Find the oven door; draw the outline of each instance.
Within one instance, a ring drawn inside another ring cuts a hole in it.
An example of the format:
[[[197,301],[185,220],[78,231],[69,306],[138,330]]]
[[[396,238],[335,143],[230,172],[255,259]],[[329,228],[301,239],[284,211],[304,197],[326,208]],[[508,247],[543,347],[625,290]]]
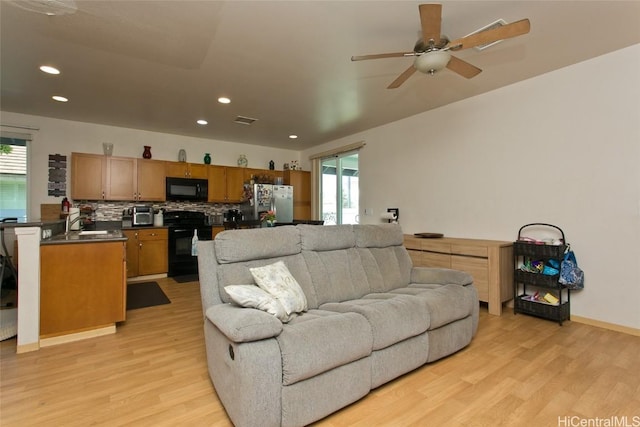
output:
[[[168,276],[170,277],[183,275],[198,274],[197,260],[197,256],[192,256],[191,251],[192,241],[194,234],[194,230],[198,229],[198,240],[212,240],[212,226],[171,226],[169,229],[168,254]]]

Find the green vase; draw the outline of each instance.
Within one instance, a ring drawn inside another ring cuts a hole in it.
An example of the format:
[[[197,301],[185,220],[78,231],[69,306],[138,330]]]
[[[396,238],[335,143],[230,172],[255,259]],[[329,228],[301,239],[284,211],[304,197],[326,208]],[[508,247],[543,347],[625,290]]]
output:
[[[208,165],[211,164],[211,157],[209,153],[205,153],[204,159],[204,163]]]

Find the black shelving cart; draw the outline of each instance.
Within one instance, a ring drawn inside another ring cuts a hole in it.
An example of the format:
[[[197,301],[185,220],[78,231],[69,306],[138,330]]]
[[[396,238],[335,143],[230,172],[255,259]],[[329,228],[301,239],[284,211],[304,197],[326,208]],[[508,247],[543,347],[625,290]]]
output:
[[[561,263],[568,245],[564,233],[561,228],[551,224],[541,223],[531,223],[521,227],[518,232],[518,239],[513,243],[514,263],[514,314],[523,313],[558,322],[561,326],[563,321],[570,319],[570,293],[567,287],[559,283],[559,271]],[[559,236],[552,242],[544,242],[526,238],[523,234],[523,230],[527,229],[531,230],[533,226]],[[548,274],[553,268],[557,270],[558,274]],[[551,301],[545,300],[544,296],[548,297]],[[543,269],[546,265],[547,271]]]

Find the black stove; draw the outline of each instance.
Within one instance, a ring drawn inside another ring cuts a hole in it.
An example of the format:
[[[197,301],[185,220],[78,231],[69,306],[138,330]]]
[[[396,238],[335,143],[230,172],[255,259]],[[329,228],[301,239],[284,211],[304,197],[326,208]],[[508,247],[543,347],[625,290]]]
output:
[[[168,277],[197,274],[198,273],[197,256],[192,256],[191,251],[192,238],[197,231],[198,240],[212,240],[212,227],[206,224],[206,217],[203,212],[191,211],[165,211],[163,215],[164,224],[168,227]]]

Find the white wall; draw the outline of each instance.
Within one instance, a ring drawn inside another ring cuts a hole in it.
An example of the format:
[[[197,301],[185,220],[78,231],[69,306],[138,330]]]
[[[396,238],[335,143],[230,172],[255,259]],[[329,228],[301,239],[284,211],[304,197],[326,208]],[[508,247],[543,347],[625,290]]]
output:
[[[102,142],[109,142],[114,144],[113,156],[142,157],[143,146],[150,145],[153,159],[177,161],[179,149],[186,149],[188,162],[203,163],[204,154],[208,152],[212,157],[212,164],[231,166],[236,166],[239,154],[245,154],[249,161],[248,167],[268,169],[269,161],[274,160],[277,169],[281,169],[283,164],[292,160],[299,160],[300,152],[252,145],[160,133],[124,128],[63,120],[5,112],[1,112],[0,121],[3,130],[29,134],[29,131],[5,126],[7,125],[35,127],[38,131],[31,132],[34,137],[30,147],[29,158],[29,219],[40,219],[40,203],[60,203],[61,198],[47,196],[48,169],[48,155],[53,154],[67,155],[69,161],[71,152],[103,153]],[[70,180],[70,165],[67,167],[67,184]],[[67,194],[71,194],[68,187]]]
[[[400,207],[400,221],[405,232],[443,232],[446,236],[514,240],[521,225],[534,222],[552,223],[562,228],[575,251],[586,276],[585,291],[572,293],[572,314],[619,325],[640,328],[640,157],[640,44],[629,48],[501,89],[323,145],[302,153],[303,160],[311,154],[362,140],[367,144],[360,152],[360,216],[366,224],[380,222],[378,215],[389,207]],[[365,207],[373,210],[373,216],[364,216]]]

